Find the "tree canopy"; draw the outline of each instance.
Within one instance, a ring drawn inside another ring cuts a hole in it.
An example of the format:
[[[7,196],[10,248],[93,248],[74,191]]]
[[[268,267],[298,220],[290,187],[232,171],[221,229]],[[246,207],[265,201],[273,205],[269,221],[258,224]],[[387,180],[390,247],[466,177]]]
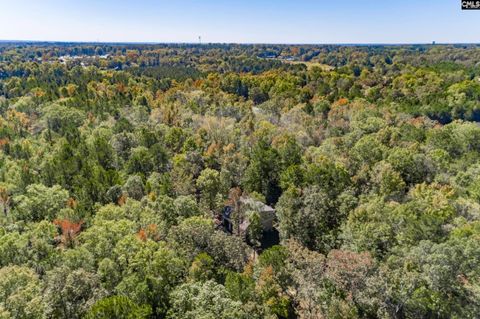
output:
[[[391,46],[184,44],[19,43],[0,42],[0,318],[203,318],[395,318],[477,318],[480,306],[480,45],[413,45]],[[245,233],[229,231],[222,225],[226,205],[234,209],[231,222]],[[265,226],[265,207],[275,209],[271,230]],[[241,210],[241,201],[247,197],[261,204]]]

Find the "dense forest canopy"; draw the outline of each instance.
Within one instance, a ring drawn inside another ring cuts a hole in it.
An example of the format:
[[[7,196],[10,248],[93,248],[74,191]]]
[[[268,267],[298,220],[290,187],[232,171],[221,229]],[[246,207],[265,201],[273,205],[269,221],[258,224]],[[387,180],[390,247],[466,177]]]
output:
[[[44,43],[0,42],[0,318],[383,318],[478,318],[480,305],[480,45],[403,45],[375,46],[297,45]],[[265,228],[264,213],[274,211],[273,230]]]

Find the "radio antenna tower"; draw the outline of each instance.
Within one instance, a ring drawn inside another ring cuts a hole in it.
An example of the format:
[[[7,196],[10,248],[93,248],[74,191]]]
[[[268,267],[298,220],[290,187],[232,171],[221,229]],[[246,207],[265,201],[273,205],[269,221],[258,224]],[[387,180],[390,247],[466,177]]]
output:
[[[202,36],[198,36],[200,46],[202,44],[201,37]]]

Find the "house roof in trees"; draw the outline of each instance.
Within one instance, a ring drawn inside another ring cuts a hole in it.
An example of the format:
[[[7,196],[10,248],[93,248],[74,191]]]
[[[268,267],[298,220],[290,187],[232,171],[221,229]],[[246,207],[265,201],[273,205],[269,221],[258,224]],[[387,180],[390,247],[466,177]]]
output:
[[[242,196],[240,199],[241,203],[255,209],[256,210],[260,212],[275,212],[275,209],[255,199],[250,197]]]

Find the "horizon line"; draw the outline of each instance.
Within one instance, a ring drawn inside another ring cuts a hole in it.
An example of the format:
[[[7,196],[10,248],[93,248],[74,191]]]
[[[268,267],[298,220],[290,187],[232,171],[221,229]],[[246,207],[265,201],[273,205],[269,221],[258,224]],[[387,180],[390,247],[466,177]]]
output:
[[[64,40],[29,40],[7,39],[0,39],[0,43],[25,43],[56,44],[119,44],[117,45],[126,44],[134,44],[139,45],[143,44],[152,45],[173,44],[202,45],[326,45],[349,46],[391,46],[414,45],[480,45],[480,42],[438,42],[434,41],[430,42],[357,42],[359,43],[351,42],[325,43],[319,42],[297,42],[299,43],[291,42],[292,43],[284,42],[285,43],[277,42],[204,42],[206,43],[180,41],[176,42],[172,42],[166,41],[162,42],[150,41],[90,41]]]

